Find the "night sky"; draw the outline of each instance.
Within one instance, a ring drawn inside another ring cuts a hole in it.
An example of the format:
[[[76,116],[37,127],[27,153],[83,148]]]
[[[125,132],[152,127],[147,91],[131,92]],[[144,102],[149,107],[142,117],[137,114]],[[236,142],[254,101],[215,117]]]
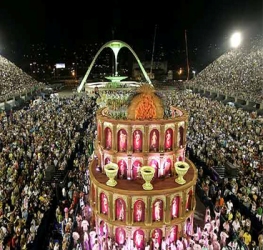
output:
[[[82,0],[66,1],[57,0],[52,1],[46,0],[0,0],[0,46],[8,46],[10,41],[22,44],[40,42],[51,44],[66,44],[74,47],[81,43],[98,42],[107,42],[113,39],[122,40],[133,47],[151,48],[153,41],[155,28],[157,24],[156,43],[162,44],[168,48],[176,48],[184,43],[184,31],[187,30],[189,44],[196,45],[207,43],[220,43],[236,30],[242,31],[247,37],[258,33],[262,34],[263,15],[262,10],[262,0],[197,0],[189,1],[185,0],[169,1],[165,0],[159,1],[120,1],[116,0],[108,1],[86,1]],[[114,28],[114,37],[111,33]]]

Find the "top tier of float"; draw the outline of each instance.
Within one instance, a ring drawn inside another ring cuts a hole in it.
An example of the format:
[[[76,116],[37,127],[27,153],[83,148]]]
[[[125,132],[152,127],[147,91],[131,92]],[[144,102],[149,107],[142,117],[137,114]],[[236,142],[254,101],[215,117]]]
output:
[[[143,166],[151,166],[155,168],[155,173],[154,178],[163,178],[173,175],[173,167],[175,162],[181,161],[185,161],[186,135],[188,120],[188,113],[185,111],[172,106],[168,108],[170,116],[167,117],[163,103],[163,101],[152,86],[146,83],[142,85],[137,90],[135,94],[125,96],[123,99],[113,98],[115,99],[107,99],[105,107],[101,108],[97,113],[97,129],[98,133],[95,154],[98,158],[98,168],[104,173],[104,166],[110,162],[118,163],[119,167],[118,178],[125,179],[135,179],[140,177],[139,168]]]

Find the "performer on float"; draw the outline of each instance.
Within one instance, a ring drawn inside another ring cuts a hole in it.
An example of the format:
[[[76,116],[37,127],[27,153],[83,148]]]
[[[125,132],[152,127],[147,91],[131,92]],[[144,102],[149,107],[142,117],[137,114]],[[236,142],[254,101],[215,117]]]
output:
[[[166,132],[165,139],[165,149],[167,150],[171,150],[172,148],[172,134],[169,128]]]
[[[127,150],[127,137],[126,132],[125,132],[122,130],[120,130],[119,139],[119,150],[122,151],[122,152]]]
[[[142,141],[141,134],[139,130],[136,130],[134,133],[133,143],[134,151],[142,151]]]
[[[107,128],[106,137],[106,149],[111,149],[112,147],[112,133],[110,128]]]
[[[152,133],[150,144],[150,150],[155,151],[159,150],[158,149],[158,139],[155,129]]]

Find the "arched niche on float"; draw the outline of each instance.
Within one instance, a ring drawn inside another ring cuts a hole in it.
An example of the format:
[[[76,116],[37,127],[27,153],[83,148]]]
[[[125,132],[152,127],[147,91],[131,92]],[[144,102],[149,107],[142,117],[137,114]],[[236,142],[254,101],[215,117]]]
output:
[[[177,218],[180,217],[180,213],[182,208],[182,202],[181,204],[182,198],[182,196],[178,194],[175,194],[175,195],[171,197],[170,202],[170,211],[171,211],[170,215],[172,220]]]
[[[126,238],[126,232],[124,227],[117,227],[115,230],[115,239],[118,245],[124,245]]]
[[[115,218],[113,219],[123,222],[127,221],[126,220],[126,216],[127,208],[125,200],[123,198],[119,197],[120,198],[116,198],[114,202],[114,216]]]
[[[135,130],[134,130],[132,135],[133,141],[133,152],[142,152],[143,146],[143,134],[141,130],[137,129]]]
[[[112,138],[113,140],[112,135],[113,137],[112,131],[110,127],[106,127],[104,130],[105,146],[104,144],[105,149],[109,150],[112,149]]]
[[[100,206],[100,213],[106,215],[110,214],[109,213],[109,202],[107,194],[103,192],[100,192],[100,196],[99,194],[100,200],[99,202]]]
[[[146,218],[146,201],[144,199],[140,199],[140,198],[133,202],[133,204],[132,209],[133,207],[132,215],[132,219],[133,223],[144,223]]]
[[[191,189],[190,189],[186,191],[186,202],[185,207],[186,211],[190,211],[194,208],[192,208],[193,204],[192,205],[193,201],[192,203],[193,194],[193,190]]]
[[[181,147],[183,146],[184,142],[184,127],[182,126],[180,126],[178,130],[178,136],[179,134],[178,141],[178,146]]]
[[[126,152],[127,150],[128,145],[127,144],[127,135],[128,137],[127,131],[123,128],[122,128],[118,130],[117,135],[117,150],[120,152]]]
[[[133,234],[133,242],[137,248],[138,249],[144,249],[145,247],[145,233],[142,229],[138,229],[134,231]]]
[[[165,211],[164,207],[165,207],[163,199],[157,198],[157,200],[156,198],[152,204],[152,221],[155,222],[159,222],[164,220],[164,211]]]
[[[167,128],[165,131],[164,143],[164,147],[165,151],[172,151],[173,149],[173,141],[174,133],[172,128]]]

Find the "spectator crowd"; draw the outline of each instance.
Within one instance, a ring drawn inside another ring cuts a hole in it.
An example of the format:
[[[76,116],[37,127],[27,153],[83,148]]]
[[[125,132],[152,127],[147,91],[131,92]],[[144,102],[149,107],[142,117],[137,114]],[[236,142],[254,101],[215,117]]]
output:
[[[262,61],[263,55],[263,50],[262,46],[263,40],[262,36],[258,36],[239,48],[230,50],[230,51],[224,54],[210,64],[188,83],[193,87],[197,87],[204,90],[215,92],[240,99],[260,103],[263,101],[263,90],[262,69],[263,65]]]

